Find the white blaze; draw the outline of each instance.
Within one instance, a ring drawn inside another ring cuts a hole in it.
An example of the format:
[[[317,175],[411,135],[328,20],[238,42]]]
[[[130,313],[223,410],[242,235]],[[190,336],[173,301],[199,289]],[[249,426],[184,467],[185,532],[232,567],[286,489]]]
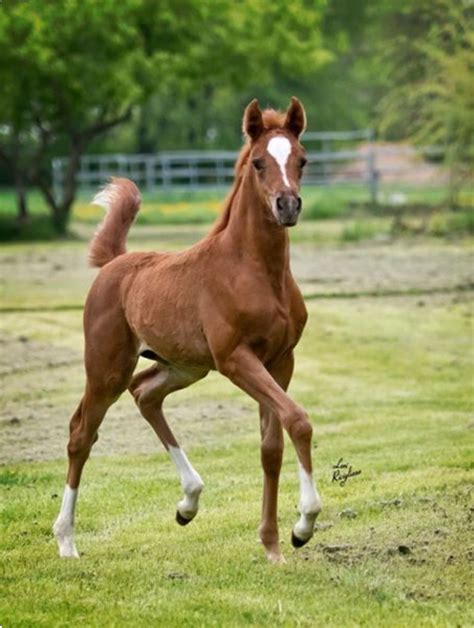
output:
[[[287,176],[286,167],[287,162],[292,149],[290,141],[286,138],[281,136],[277,136],[272,138],[269,142],[267,148],[268,153],[275,159],[281,171],[284,184],[288,187],[290,187],[289,181]]]

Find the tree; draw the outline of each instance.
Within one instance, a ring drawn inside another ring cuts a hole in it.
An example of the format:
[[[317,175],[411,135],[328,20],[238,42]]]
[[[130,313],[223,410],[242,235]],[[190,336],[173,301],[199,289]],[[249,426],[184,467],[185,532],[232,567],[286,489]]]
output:
[[[451,170],[451,206],[456,205],[457,194],[473,158],[474,132],[474,91],[472,87],[472,74],[474,67],[474,41],[472,4],[457,0],[411,0],[400,5],[388,2],[381,17],[381,38],[379,43],[380,51],[384,58],[386,74],[386,90],[379,106],[381,132],[385,134],[409,139],[419,144],[439,145],[445,148],[446,161]]]
[[[59,234],[65,231],[76,190],[76,175],[84,149],[98,136],[128,120],[137,105],[145,103],[151,94],[156,94],[153,114],[158,113],[156,120],[142,118],[141,140],[146,144],[146,128],[170,129],[169,121],[178,123],[176,112],[192,113],[186,132],[186,142],[197,144],[212,116],[211,101],[216,91],[241,89],[257,82],[265,84],[280,70],[299,76],[326,62],[330,57],[322,42],[321,23],[325,1],[285,0],[145,0],[62,0],[58,2],[9,0],[0,5],[0,79],[5,87],[0,94],[0,157],[9,167],[16,184],[20,217],[26,213],[25,187],[29,184],[38,186],[50,208],[54,224]],[[67,153],[69,159],[60,199],[52,188],[49,167],[50,157],[61,150]],[[177,101],[186,103],[185,111]],[[238,102],[239,115],[243,103]]]
[[[166,83],[143,105],[137,124],[137,144],[133,149],[144,152],[176,148],[235,147],[240,137],[241,115],[244,106],[255,96],[260,97],[263,105],[286,106],[292,93],[290,83],[278,90],[274,89],[281,76],[292,77],[295,84],[310,80],[313,74],[332,60],[333,55],[323,37],[323,22],[327,4],[324,0],[309,2],[302,0],[242,0],[236,3],[225,0],[214,0],[205,9],[206,27],[187,58],[181,58],[182,65],[175,66],[176,71],[167,77]]]
[[[58,2],[9,0],[0,5],[0,78],[2,85],[0,96],[0,157],[9,168],[15,181],[20,216],[24,217],[26,212],[25,188],[29,183],[39,187],[50,209],[54,225],[58,233],[64,233],[76,191],[76,175],[84,150],[95,137],[129,119],[134,106],[144,100],[164,74],[172,69],[179,57],[184,57],[203,26],[205,3],[198,0],[163,1],[139,0],[70,0]],[[60,199],[52,188],[49,170],[49,157],[59,149],[65,150],[69,159],[63,182],[63,193]]]

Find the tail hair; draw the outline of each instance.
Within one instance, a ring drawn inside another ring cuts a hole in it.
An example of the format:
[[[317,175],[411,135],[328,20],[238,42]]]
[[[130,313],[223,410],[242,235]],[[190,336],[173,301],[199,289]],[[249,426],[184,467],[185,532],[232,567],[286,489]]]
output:
[[[139,209],[141,200],[139,190],[131,180],[124,178],[114,178],[94,197],[92,204],[102,206],[107,212],[104,219],[91,240],[88,257],[90,265],[94,267],[102,267],[116,257],[126,253],[126,237]]]

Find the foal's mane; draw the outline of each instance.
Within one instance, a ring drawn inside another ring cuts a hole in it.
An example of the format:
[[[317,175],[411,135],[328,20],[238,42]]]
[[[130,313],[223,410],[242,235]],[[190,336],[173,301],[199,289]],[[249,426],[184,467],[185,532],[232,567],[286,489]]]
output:
[[[221,215],[218,219],[209,233],[209,235],[214,235],[220,232],[227,226],[230,216],[230,211],[235,197],[243,179],[243,175],[252,147],[250,138],[247,135],[245,142],[239,154],[235,164],[235,175],[233,185],[225,200]],[[286,114],[272,109],[265,109],[262,113],[263,122],[265,131],[277,129],[283,129],[285,121]]]

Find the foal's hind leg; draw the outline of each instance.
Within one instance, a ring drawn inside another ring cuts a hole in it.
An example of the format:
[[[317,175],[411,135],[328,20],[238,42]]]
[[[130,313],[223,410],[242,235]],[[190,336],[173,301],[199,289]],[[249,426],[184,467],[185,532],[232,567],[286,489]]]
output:
[[[165,397],[172,392],[186,387],[205,376],[207,371],[196,370],[190,371],[180,371],[158,364],[135,375],[129,388],[144,418],[149,422],[168,452],[175,465],[181,480],[184,496],[177,506],[176,520],[181,525],[186,525],[197,515],[199,498],[204,485],[201,478],[192,466],[184,452],[179,445],[167,423],[162,410],[162,404]]]
[[[112,373],[102,366],[102,372],[88,370],[88,380],[84,395],[70,422],[70,437],[68,445],[69,466],[66,484],[60,512],[53,526],[53,531],[59,546],[60,557],[79,557],[74,541],[74,517],[79,485],[83,468],[93,445],[98,440],[98,430],[108,409],[118,398],[127,387],[133,372],[137,359],[125,357],[111,364],[115,367]]]

